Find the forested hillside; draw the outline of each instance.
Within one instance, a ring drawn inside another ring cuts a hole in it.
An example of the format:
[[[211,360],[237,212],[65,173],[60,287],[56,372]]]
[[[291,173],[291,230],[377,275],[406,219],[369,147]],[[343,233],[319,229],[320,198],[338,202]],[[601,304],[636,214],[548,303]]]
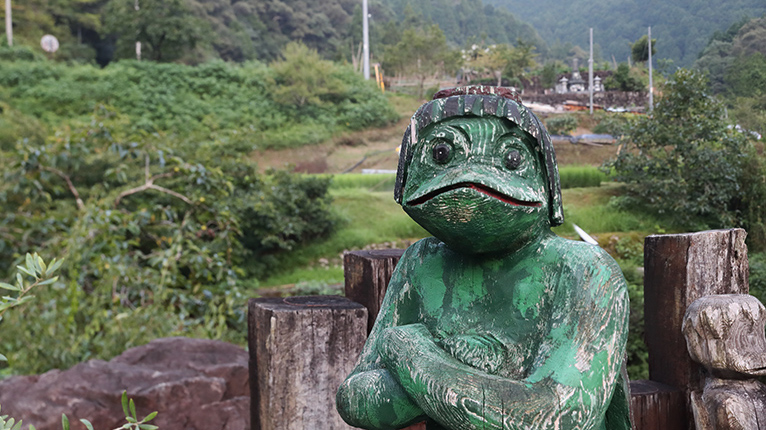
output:
[[[289,41],[300,41],[329,59],[351,62],[358,54],[362,23],[361,0],[245,0],[236,2],[224,0],[31,0],[27,2],[13,1],[13,19],[16,44],[37,47],[42,34],[53,34],[61,41],[61,48],[56,58],[86,61],[96,59],[102,66],[114,59],[135,58],[135,41],[142,41],[142,58],[163,61],[177,61],[194,64],[217,58],[229,61],[274,60]],[[452,47],[462,47],[472,43],[513,43],[520,39],[537,46],[539,52],[545,52],[544,44],[532,27],[523,23],[507,11],[483,4],[481,0],[433,0],[418,2],[403,0],[371,0],[369,6],[371,18],[371,41],[373,56],[382,57],[382,44],[397,44],[403,30],[422,28],[434,23],[441,27]]]
[[[714,34],[698,60],[694,63],[694,67],[705,72],[709,78],[712,92],[726,99],[730,116],[745,128],[766,134],[766,86],[766,17],[755,19],[738,21],[731,25],[728,30]]]
[[[711,2],[703,0],[676,0],[641,2],[625,0],[575,0],[564,2],[557,0],[486,0],[489,4],[505,7],[520,19],[532,25],[553,50],[557,44],[564,47],[569,43],[587,48],[588,40],[588,28],[594,27],[594,38],[603,59],[610,60],[613,54],[618,62],[625,61],[630,53],[630,44],[639,38],[651,25],[653,38],[657,38],[657,57],[672,59],[676,66],[691,66],[714,31],[723,31],[743,16],[758,17],[766,13],[766,4],[761,0],[732,0],[724,2]]]

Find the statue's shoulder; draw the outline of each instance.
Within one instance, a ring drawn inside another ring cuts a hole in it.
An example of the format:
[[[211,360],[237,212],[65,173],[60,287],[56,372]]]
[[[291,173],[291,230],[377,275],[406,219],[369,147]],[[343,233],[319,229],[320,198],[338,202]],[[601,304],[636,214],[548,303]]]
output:
[[[611,283],[624,284],[625,282],[620,268],[618,264],[603,248],[580,241],[575,241],[556,236],[548,239],[545,245],[546,251],[552,257],[557,259],[563,271],[573,274],[585,275],[590,274],[589,278],[594,276],[598,278],[607,277]]]
[[[430,258],[444,254],[446,252],[450,252],[442,241],[434,237],[426,237],[426,238],[419,240],[406,249],[401,259],[416,259]]]
[[[547,253],[550,253],[561,259],[568,264],[595,263],[600,263],[612,265],[616,263],[612,257],[602,248],[582,241],[575,241],[555,235],[546,238],[544,245]]]

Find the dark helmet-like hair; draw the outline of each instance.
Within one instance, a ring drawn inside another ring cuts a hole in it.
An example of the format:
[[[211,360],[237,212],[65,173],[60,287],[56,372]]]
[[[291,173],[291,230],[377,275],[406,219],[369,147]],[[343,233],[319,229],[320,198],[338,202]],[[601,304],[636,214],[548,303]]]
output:
[[[417,141],[420,131],[430,124],[453,117],[475,116],[473,117],[493,116],[509,120],[534,138],[536,142],[536,150],[541,159],[546,176],[549,202],[549,219],[552,227],[563,223],[563,212],[560,182],[554,151],[550,137],[539,118],[522,104],[519,95],[509,88],[485,86],[468,86],[444,90],[435,94],[433,99],[420,107],[412,117],[404,135],[401,147],[394,196],[396,201],[401,205],[403,188],[407,178],[408,167],[412,159],[412,149]]]

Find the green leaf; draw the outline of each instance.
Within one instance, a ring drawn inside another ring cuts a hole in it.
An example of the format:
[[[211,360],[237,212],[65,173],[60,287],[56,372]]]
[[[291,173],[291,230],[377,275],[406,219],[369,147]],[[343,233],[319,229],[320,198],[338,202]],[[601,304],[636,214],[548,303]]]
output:
[[[0,361],[5,362],[9,361],[8,360],[7,357],[2,354],[0,354]]]
[[[41,282],[38,284],[39,286],[52,284],[58,280],[58,276],[56,276],[54,277]]]
[[[134,401],[132,400],[134,399],[130,399],[129,404],[129,406],[131,414],[132,417],[137,420],[137,415]]]
[[[64,414],[62,414],[62,429],[65,430],[69,430],[70,428],[69,421],[66,415]],[[27,255],[29,255],[28,253]]]
[[[16,266],[17,270],[24,273],[30,276],[34,276],[34,273],[28,269],[22,266]]]
[[[123,412],[126,418],[129,416],[128,401],[127,392],[123,390],[121,401]]]
[[[146,422],[150,421],[156,417],[158,413],[159,412],[155,411],[151,413],[144,418],[143,421]]]
[[[147,424],[140,424],[139,427],[142,430],[157,430],[158,428],[158,426]]]
[[[9,284],[0,282],[0,288],[13,291],[19,291],[19,290],[16,286]]]
[[[84,419],[80,419],[80,421],[84,424],[87,429],[88,430],[94,430],[93,426],[88,420]]]
[[[32,277],[36,271],[35,269],[35,265],[36,261],[35,260],[31,254],[27,253],[26,256],[26,269],[30,272],[26,272],[29,273]]]
[[[44,275],[46,273],[47,267],[42,257],[37,256],[37,261],[36,259],[37,267],[40,269],[39,272]]]
[[[32,425],[30,425],[29,428],[29,430],[36,430],[36,428]]]
[[[15,424],[17,425],[13,426],[11,430],[21,430],[22,424],[22,420],[20,420]]]
[[[55,257],[50,263],[49,267],[48,268],[48,274],[52,274],[56,272],[61,266],[62,265],[64,260],[63,259],[59,260],[58,261]]]

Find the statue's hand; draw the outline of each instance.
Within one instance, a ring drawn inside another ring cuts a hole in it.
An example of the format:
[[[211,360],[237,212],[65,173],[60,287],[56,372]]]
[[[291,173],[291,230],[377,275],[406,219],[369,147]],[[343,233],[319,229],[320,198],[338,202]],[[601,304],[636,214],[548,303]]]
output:
[[[433,348],[435,344],[434,340],[427,328],[422,324],[416,323],[408,325],[391,327],[384,330],[378,343],[378,352],[383,361],[388,364],[396,362],[398,358],[416,352],[422,353],[425,349]]]
[[[384,330],[377,345],[378,352],[383,364],[391,371],[392,375],[397,376],[399,370],[405,370],[412,357],[422,355],[428,355],[443,351],[436,343],[431,334],[423,324],[417,323],[408,325],[391,327]]]
[[[490,334],[483,335],[469,334],[456,335],[442,340],[438,343],[446,352],[466,365],[479,369],[491,374],[497,374],[499,368],[503,365],[506,360],[506,346],[494,336]]]

